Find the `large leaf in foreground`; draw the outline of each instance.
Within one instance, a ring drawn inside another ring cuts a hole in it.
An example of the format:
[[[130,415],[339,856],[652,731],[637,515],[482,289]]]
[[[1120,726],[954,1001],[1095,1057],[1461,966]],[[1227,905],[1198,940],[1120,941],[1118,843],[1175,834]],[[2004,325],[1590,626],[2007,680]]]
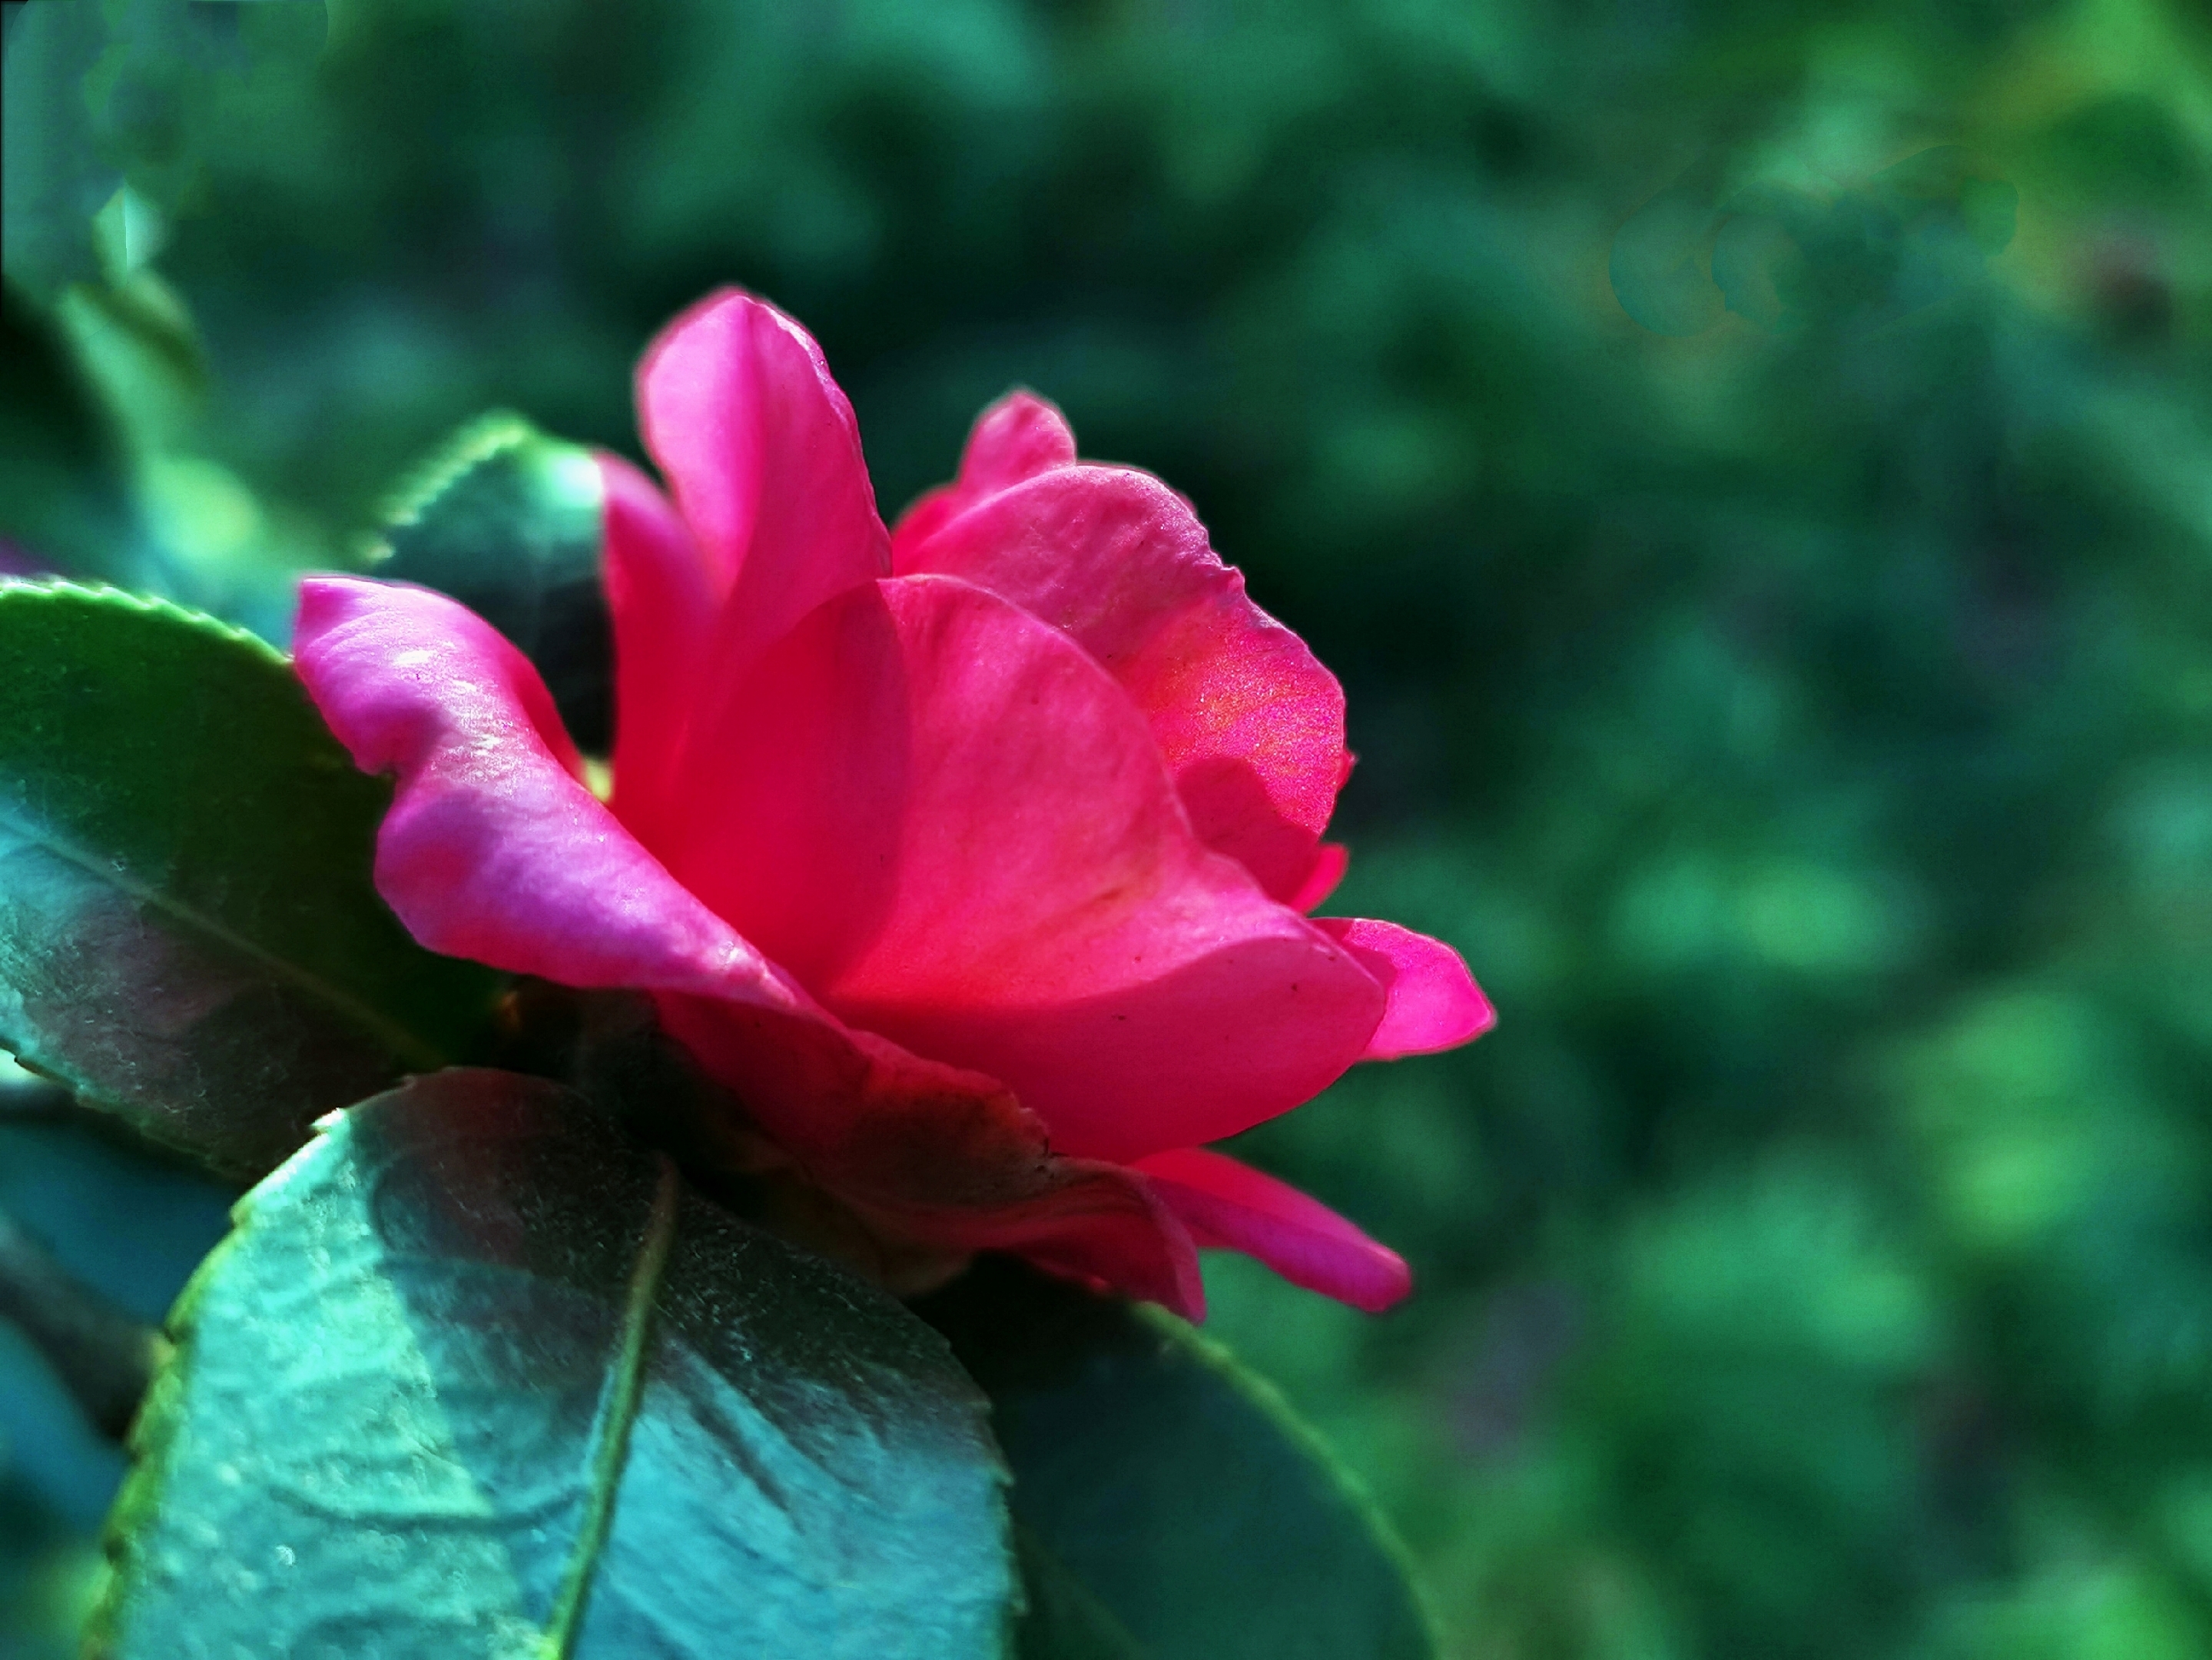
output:
[[[0,1044],[94,1100],[233,1175],[258,1177],[299,1146],[317,1116],[457,1057],[489,1009],[497,982],[487,970],[432,955],[415,945],[373,889],[373,842],[391,789],[356,772],[281,657],[252,637],[159,602],[61,584],[0,583]]]
[[[154,1386],[133,1441],[140,1459],[111,1524],[118,1578],[94,1629],[93,1654],[123,1657],[368,1655],[397,1660],[511,1657],[972,1657],[1001,1653],[1012,1590],[997,1460],[985,1426],[985,1404],[936,1335],[886,1296],[820,1259],[749,1226],[685,1189],[665,1158],[635,1148],[559,1085],[510,1073],[465,1069],[441,1073],[352,1110],[240,1205],[236,1231],[198,1274],[173,1319],[178,1356]]]
[[[495,412],[470,423],[416,471],[391,506],[373,575],[432,587],[462,602],[506,635],[539,669],[573,737],[586,751],[605,752],[611,744],[611,626],[599,576],[603,493],[597,465],[586,449],[542,435],[519,417]]]
[[[1429,1660],[1434,1644],[1397,1544],[1319,1445],[1275,1395],[1188,1326],[1159,1310],[1097,1298],[1008,1260],[984,1259],[961,1281],[920,1306],[993,1399],[995,1431],[1014,1472],[1013,1507],[1032,1611],[1021,1629],[1022,1660],[1089,1660],[1125,1656],[1170,1660]]]

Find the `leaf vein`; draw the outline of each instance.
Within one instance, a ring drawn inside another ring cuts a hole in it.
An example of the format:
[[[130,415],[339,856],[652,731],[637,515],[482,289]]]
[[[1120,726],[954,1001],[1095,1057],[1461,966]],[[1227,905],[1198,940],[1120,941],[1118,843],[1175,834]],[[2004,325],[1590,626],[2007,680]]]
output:
[[[611,1531],[632,1432],[641,1402],[644,1369],[653,1310],[672,1248],[682,1198],[682,1182],[672,1160],[659,1154],[659,1180],[627,1292],[616,1364],[603,1400],[584,1516],[548,1626],[545,1653],[549,1660],[569,1660],[579,1636],[596,1571]]]
[[[13,834],[19,845],[45,851],[134,901],[161,912],[239,954],[319,1000],[377,1039],[403,1060],[421,1071],[436,1070],[448,1060],[436,1047],[320,976],[239,933],[206,913],[137,880],[49,830],[32,824],[18,814],[0,805],[0,830]]]

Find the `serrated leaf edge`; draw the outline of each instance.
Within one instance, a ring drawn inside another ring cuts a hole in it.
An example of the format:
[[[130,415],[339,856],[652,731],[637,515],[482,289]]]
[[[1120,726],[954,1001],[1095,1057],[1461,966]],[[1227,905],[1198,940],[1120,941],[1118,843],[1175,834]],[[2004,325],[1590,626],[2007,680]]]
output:
[[[471,418],[397,480],[374,514],[377,528],[362,536],[360,548],[363,562],[372,568],[392,558],[391,532],[419,526],[426,512],[464,477],[489,461],[545,435],[524,417],[512,410],[495,409]]]
[[[289,658],[258,634],[212,615],[155,594],[124,588],[103,582],[83,582],[52,575],[27,576],[0,576],[0,601],[12,599],[94,602],[100,606],[163,615],[233,642],[247,647],[272,663],[289,668]]]
[[[164,1321],[165,1351],[125,1439],[131,1463],[101,1531],[101,1545],[108,1566],[105,1586],[85,1625],[84,1660],[118,1660],[114,1632],[121,1615],[125,1582],[118,1568],[131,1535],[154,1515],[160,1506],[168,1452],[184,1427],[179,1404],[194,1359],[198,1305],[205,1290],[254,1222],[256,1209],[294,1178],[343,1122],[343,1114],[332,1114],[316,1122],[314,1136],[230,1207],[230,1231],[195,1268]]]

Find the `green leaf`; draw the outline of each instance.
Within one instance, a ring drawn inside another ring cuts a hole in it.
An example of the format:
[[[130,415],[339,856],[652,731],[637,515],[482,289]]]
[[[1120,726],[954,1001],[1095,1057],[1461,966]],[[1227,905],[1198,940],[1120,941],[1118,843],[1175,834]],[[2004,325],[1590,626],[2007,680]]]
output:
[[[1158,1310],[1100,1298],[1007,1260],[984,1258],[955,1286],[918,1305],[993,1399],[996,1434],[1016,1475],[1012,1501],[1031,1611],[1020,1633],[1022,1660],[1081,1660],[1137,1654],[1149,1660],[1430,1660],[1435,1642],[1400,1547],[1380,1518],[1279,1397],[1185,1324]]]
[[[469,424],[416,471],[388,510],[375,575],[429,586],[462,602],[497,628],[537,665],[577,743],[590,751],[605,753],[611,733],[611,641],[599,569],[602,489],[596,463],[585,448],[544,436],[517,416],[495,411]]]
[[[235,1231],[195,1276],[171,1322],[178,1346],[133,1434],[138,1461],[110,1525],[117,1577],[88,1643],[94,1656],[376,1654],[382,1660],[481,1657],[1000,1656],[1016,1590],[1005,1536],[1004,1470],[986,1430],[986,1404],[937,1335],[882,1292],[737,1219],[684,1187],[670,1162],[626,1140],[570,1091],[516,1073],[455,1069],[351,1109],[238,1207]]]
[[[1074,1572],[1028,1527],[1017,1521],[1012,1533],[1025,1593],[1026,1608],[1018,1631],[1018,1660],[1145,1660],[1146,1651]]]
[[[0,582],[0,1044],[91,1100],[234,1176],[258,1177],[298,1146],[320,1114],[465,1054],[501,983],[489,970],[428,953],[414,943],[374,891],[370,872],[375,830],[390,800],[389,786],[356,773],[280,656],[254,638],[163,603],[56,583]]]

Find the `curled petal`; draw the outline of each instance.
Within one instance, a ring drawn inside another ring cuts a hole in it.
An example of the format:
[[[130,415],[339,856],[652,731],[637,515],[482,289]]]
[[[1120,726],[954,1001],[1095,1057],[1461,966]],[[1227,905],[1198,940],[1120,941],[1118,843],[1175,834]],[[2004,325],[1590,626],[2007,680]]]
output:
[[[1385,1060],[1448,1049],[1476,1038],[1495,1024],[1495,1012],[1457,952],[1447,945],[1385,921],[1316,917],[1312,925],[1338,940],[1385,988],[1389,1004],[1362,1059]]]
[[[917,547],[945,522],[984,497],[1047,471],[1073,463],[1076,453],[1073,432],[1055,404],[1019,388],[988,407],[972,429],[955,483],[926,493],[908,509],[892,532],[893,562],[899,564],[902,550]]]
[[[1080,465],[1055,466],[975,500],[926,536],[902,535],[895,560],[897,572],[953,575],[997,594],[1068,633],[1115,678],[1146,717],[1197,833],[1206,845],[1243,863],[1268,894],[1286,903],[1309,888],[1320,855],[1317,846],[1346,769],[1342,689],[1299,639],[1249,600],[1241,574],[1220,562],[1189,504],[1158,480],[1135,470]]]
[[[793,1006],[797,997],[759,953],[684,890],[580,781],[580,762],[536,671],[508,642],[462,605],[423,588],[349,577],[303,581],[295,642],[297,670],[331,727],[364,771],[398,774],[398,792],[380,831],[375,872],[379,890],[417,939],[432,950],[580,987],[677,985],[707,994]]]
[[[1224,1155],[1193,1147],[1162,1152],[1139,1161],[1136,1168],[1184,1221],[1200,1244],[1232,1248],[1253,1256],[1291,1282],[1370,1312],[1378,1312],[1401,1299],[1411,1290],[1411,1275],[1402,1258],[1327,1207],[1288,1185]]]
[[[888,538],[878,515],[852,411],[814,340],[794,320],[755,296],[733,289],[718,292],[682,315],[659,337],[640,367],[637,392],[643,437],[727,597],[713,648],[718,674],[733,675],[821,601],[889,571]]]
[[[1071,1155],[1118,1160],[1230,1134],[1310,1098],[1363,1052],[1384,1006],[1381,988],[1334,940],[1261,892],[1241,866],[1208,853],[1192,834],[1143,718],[1108,675],[1063,633],[965,582],[937,576],[888,581],[824,605],[765,657],[697,742],[684,838],[668,855],[679,877],[842,1018],[916,1051],[1003,1079]]]

